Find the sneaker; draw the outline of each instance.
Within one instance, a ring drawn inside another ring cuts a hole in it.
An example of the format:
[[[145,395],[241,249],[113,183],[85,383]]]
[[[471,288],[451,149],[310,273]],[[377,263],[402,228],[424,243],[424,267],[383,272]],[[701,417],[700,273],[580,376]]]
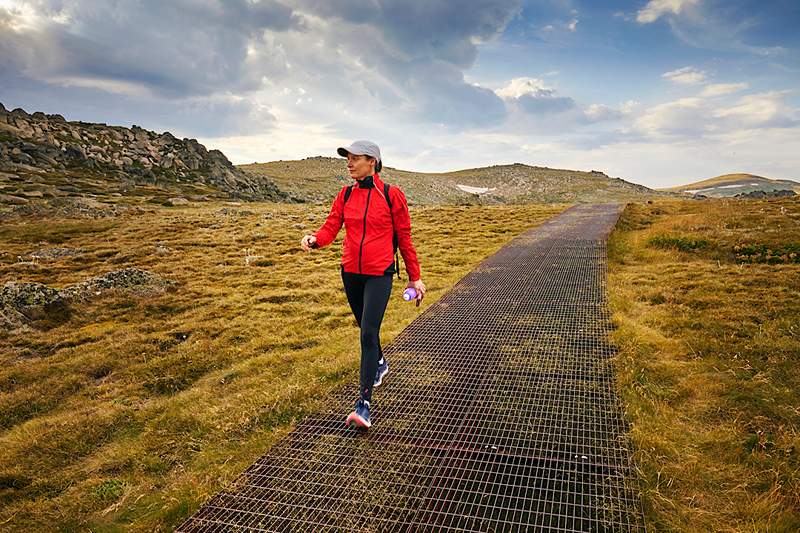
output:
[[[379,364],[374,381],[373,388],[378,386],[382,383],[382,379],[385,377],[389,370],[388,363],[383,358],[382,363]]]
[[[346,426],[354,425],[365,429],[371,427],[369,407],[369,402],[361,399],[356,402],[354,411],[349,414],[346,420]]]

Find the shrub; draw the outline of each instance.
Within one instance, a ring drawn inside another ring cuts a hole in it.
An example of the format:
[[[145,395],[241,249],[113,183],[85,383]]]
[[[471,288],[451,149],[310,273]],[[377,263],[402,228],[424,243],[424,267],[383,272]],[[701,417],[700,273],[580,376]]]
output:
[[[682,236],[658,235],[648,241],[649,246],[661,249],[676,249],[683,252],[689,252],[700,249],[707,249],[709,246],[709,242],[704,239],[694,239]]]

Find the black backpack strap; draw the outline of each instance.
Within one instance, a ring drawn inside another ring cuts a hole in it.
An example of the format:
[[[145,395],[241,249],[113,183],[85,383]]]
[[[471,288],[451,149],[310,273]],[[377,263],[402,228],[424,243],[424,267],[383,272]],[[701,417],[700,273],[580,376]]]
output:
[[[393,237],[393,250],[395,258],[395,267],[398,279],[402,279],[400,275],[398,248],[399,245],[398,240],[397,233],[395,229],[393,214],[392,205],[389,193],[390,185],[384,182],[384,196],[388,205],[390,211],[390,215],[392,219]]]
[[[343,205],[346,204],[352,192],[353,186],[355,185],[351,185],[346,188],[344,197],[343,201]]]

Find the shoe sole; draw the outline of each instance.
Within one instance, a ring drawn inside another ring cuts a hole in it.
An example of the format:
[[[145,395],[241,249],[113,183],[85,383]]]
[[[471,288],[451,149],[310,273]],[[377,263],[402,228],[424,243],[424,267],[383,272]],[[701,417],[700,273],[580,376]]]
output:
[[[389,368],[387,363],[387,365],[386,370],[378,376],[378,380],[374,382],[373,387],[377,387],[377,386],[381,385],[383,378],[388,374]]]
[[[349,414],[346,420],[346,427],[349,427],[351,424],[362,428],[367,429],[371,427],[371,423],[360,416],[354,411]]]

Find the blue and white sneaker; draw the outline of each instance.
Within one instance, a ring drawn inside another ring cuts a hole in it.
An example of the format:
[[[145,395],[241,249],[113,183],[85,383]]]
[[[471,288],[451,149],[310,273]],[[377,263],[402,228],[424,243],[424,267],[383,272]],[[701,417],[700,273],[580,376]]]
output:
[[[366,429],[371,427],[369,407],[369,401],[358,399],[355,405],[355,410],[349,414],[346,420],[346,426],[350,426],[351,424]]]
[[[377,369],[376,374],[373,385],[373,388],[378,386],[382,383],[382,379],[388,374],[389,368],[388,364],[383,357]]]

